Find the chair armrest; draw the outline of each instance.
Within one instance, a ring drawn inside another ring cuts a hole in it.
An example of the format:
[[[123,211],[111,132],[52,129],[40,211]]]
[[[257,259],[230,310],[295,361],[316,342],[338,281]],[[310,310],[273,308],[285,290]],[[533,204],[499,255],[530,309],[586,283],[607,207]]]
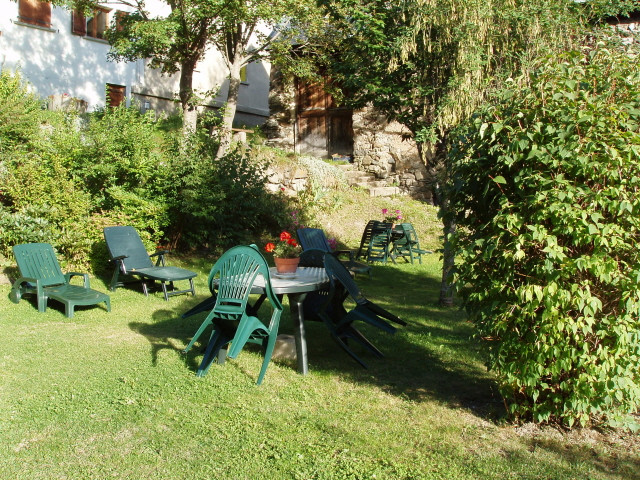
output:
[[[123,260],[129,256],[127,255],[122,255],[115,257],[111,258],[111,262],[112,261],[116,264],[116,268],[120,270],[124,275],[128,274]]]
[[[39,279],[30,277],[19,277],[13,284],[11,290],[9,294],[9,298],[12,302],[18,304],[22,296],[21,287],[24,284],[29,284],[29,288],[36,288],[37,296],[39,299],[43,292],[43,288]]]
[[[69,272],[65,274],[65,277],[67,281],[67,283],[70,283],[72,277],[76,276],[80,276],[83,277],[83,282],[84,288],[90,288],[90,282],[89,275],[86,273],[73,272]]]
[[[156,262],[156,266],[165,266],[165,262],[164,255],[170,253],[170,251],[168,250],[157,250],[156,252],[149,255],[151,258],[155,256],[159,257],[158,258]]]

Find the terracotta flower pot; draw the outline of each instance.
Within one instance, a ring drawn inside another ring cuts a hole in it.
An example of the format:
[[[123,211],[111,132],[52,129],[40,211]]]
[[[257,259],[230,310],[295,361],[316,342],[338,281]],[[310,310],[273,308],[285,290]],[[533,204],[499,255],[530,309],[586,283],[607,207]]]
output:
[[[300,259],[299,257],[293,258],[282,258],[274,257],[275,265],[278,273],[295,273],[297,269]]]

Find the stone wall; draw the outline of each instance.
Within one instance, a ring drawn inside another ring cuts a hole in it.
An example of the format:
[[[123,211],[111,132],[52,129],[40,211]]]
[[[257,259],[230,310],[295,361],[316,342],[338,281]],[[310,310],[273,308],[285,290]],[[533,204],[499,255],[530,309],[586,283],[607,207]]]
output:
[[[609,20],[609,24],[622,36],[625,43],[636,43],[640,42],[640,12],[635,12],[629,17],[617,18]]]
[[[354,148],[354,163],[359,170],[372,173],[379,179],[386,180],[388,184],[398,186],[402,192],[416,198],[427,200],[431,200],[431,191],[428,172],[424,163],[420,158],[417,147],[409,130],[397,122],[390,122],[378,111],[372,108],[367,108],[353,112]]]

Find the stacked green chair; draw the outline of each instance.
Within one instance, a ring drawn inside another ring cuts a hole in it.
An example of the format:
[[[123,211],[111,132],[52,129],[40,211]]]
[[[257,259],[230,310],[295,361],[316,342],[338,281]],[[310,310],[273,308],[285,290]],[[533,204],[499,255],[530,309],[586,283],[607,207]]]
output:
[[[330,281],[329,293],[326,302],[319,308],[318,315],[324,322],[333,338],[339,346],[363,367],[367,368],[366,363],[359,358],[347,343],[352,340],[358,343],[378,357],[383,357],[382,352],[373,345],[353,324],[358,320],[392,334],[397,330],[389,321],[406,327],[406,322],[366,298],[359,289],[357,285],[345,267],[331,255],[325,255],[324,260],[325,268]],[[345,305],[346,301],[349,309]],[[354,307],[350,306],[355,303]]]
[[[323,230],[316,228],[302,228],[297,230],[297,235],[303,250],[315,249],[330,253],[337,257],[345,254],[349,258],[341,261],[347,269],[354,274],[365,274],[371,275],[371,266],[355,261],[353,257],[353,252],[349,250],[341,250],[333,251]]]
[[[367,252],[371,238],[373,227],[380,221],[374,220],[370,220],[366,225],[362,235],[360,245],[357,251],[355,258],[356,260],[362,257],[366,257]]]
[[[402,236],[393,242],[392,254],[392,258],[401,257],[405,259],[408,262],[414,263],[414,258],[417,258],[421,265],[421,256],[424,254],[430,254],[434,252],[421,248],[416,231],[411,223],[402,223],[399,227],[402,232]]]
[[[79,305],[84,306],[105,302],[107,311],[110,311],[110,299],[107,294],[91,289],[88,275],[84,273],[71,272],[63,274],[52,246],[47,243],[32,243],[28,244],[14,245],[13,252],[21,275],[13,284],[9,297],[12,302],[17,304],[24,294],[31,294],[36,296],[38,312],[46,312],[48,299],[52,299],[63,303],[65,307],[65,313],[68,318],[73,318],[75,307]],[[71,278],[80,275],[83,279],[83,285],[71,285]]]
[[[367,262],[373,262],[377,261],[385,264],[390,257],[395,262],[390,253],[392,246],[391,241],[392,229],[393,227],[391,223],[385,222],[375,222],[372,227],[371,232],[371,236],[367,251]]]
[[[125,285],[127,280],[135,279],[137,281],[141,281],[144,294],[148,296],[147,280],[160,281],[165,300],[172,296],[184,293],[195,295],[195,291],[193,279],[197,274],[189,270],[165,265],[165,255],[170,252],[161,250],[149,255],[137,231],[132,226],[115,226],[104,228],[103,232],[111,260],[115,266],[109,290],[113,291],[117,288]],[[189,280],[189,288],[178,290],[173,289],[175,281]],[[151,257],[158,257],[155,264],[151,261]]]
[[[264,359],[257,381],[258,386],[262,383],[274,349],[283,307],[271,288],[268,264],[255,245],[234,247],[223,254],[211,269],[208,281],[215,300],[213,307],[183,352],[185,355],[208,328],[212,329],[204,355],[197,372],[198,376],[205,376],[211,364],[218,357],[218,363],[224,363],[225,357],[236,358],[246,343],[256,343],[262,345],[264,352]],[[252,312],[248,304],[250,294],[255,281],[259,275],[264,278],[265,286],[264,292],[273,310],[270,320],[267,324]],[[226,355],[221,352],[231,343]]]

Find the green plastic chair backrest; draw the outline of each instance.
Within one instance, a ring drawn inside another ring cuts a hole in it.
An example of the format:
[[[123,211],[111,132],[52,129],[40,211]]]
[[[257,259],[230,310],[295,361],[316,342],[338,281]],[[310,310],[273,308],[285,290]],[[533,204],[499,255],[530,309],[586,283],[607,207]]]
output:
[[[342,284],[354,301],[359,304],[363,304],[367,303],[366,297],[362,294],[347,268],[337,259],[332,255],[325,255],[324,260],[324,266],[333,288],[335,288],[335,283],[336,281]]]
[[[418,239],[416,231],[411,223],[401,223],[401,227],[404,232],[404,237],[405,243],[418,244]]]
[[[358,250],[357,257],[358,257],[367,249],[371,239],[372,232],[374,225],[379,222],[375,220],[370,220],[365,227],[361,239],[360,245]]]
[[[324,232],[322,229],[312,228],[303,228],[297,230],[297,235],[303,250],[314,249],[318,249],[326,252],[330,252],[331,248]]]
[[[13,250],[15,258],[22,277],[33,278],[41,281],[43,287],[55,285],[59,285],[68,283],[62,271],[52,246],[47,243],[31,243],[27,244],[14,245]]]
[[[255,245],[249,246],[237,246],[230,249],[221,256],[211,269],[208,280],[210,291],[216,295],[216,300],[213,310],[217,318],[240,321],[245,313],[247,304],[252,287],[258,275],[263,276],[265,283],[265,294],[274,309],[282,310],[281,303],[272,291],[268,264]]]
[[[112,259],[121,256],[126,256],[123,261],[127,271],[132,270],[153,267],[154,265],[138,233],[134,227],[128,226],[114,226],[112,227],[105,227],[103,231],[106,244]]]

